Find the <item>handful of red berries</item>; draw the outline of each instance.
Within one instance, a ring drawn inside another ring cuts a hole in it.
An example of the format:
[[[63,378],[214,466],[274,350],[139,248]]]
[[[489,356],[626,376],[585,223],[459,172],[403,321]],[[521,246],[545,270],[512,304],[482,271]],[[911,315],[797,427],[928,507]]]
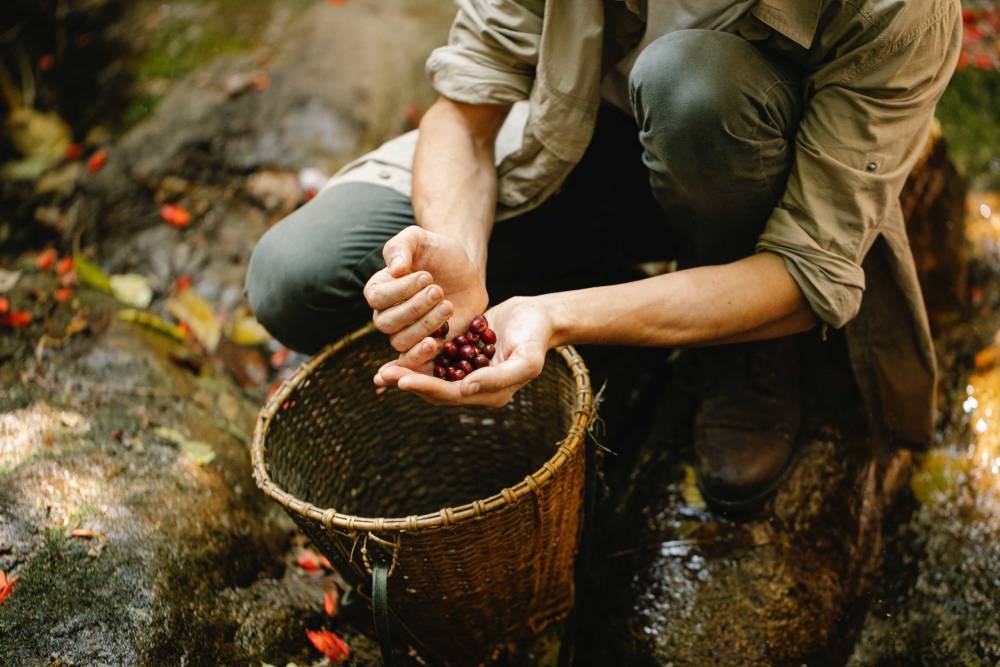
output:
[[[466,333],[444,343],[442,354],[435,359],[434,376],[447,381],[459,381],[475,369],[488,366],[496,351],[496,334],[489,326],[485,316],[479,315],[472,320]],[[431,335],[442,339],[447,335],[449,328],[447,322]]]

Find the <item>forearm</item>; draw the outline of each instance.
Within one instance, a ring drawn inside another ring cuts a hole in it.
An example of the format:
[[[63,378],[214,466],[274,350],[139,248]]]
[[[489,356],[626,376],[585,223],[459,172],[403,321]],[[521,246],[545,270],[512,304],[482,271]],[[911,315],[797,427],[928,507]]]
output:
[[[669,347],[692,346],[762,340],[798,333],[814,327],[817,320],[779,256],[769,253],[760,253],[731,264],[690,269],[629,283],[546,295],[538,298],[550,314],[554,328],[553,344],[609,344]]]
[[[494,160],[494,140],[509,107],[460,104],[441,97],[427,112],[421,120],[419,137],[414,162],[412,203],[417,224],[429,230],[448,235],[460,241],[474,264],[485,272],[487,247],[494,220],[497,181]]]

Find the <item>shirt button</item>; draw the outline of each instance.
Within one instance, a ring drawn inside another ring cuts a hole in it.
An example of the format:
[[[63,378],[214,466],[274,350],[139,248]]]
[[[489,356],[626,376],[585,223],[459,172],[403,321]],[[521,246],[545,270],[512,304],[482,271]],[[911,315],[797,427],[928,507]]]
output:
[[[874,173],[878,170],[878,166],[877,163],[871,162],[870,162],[865,165],[865,171],[870,173]]]

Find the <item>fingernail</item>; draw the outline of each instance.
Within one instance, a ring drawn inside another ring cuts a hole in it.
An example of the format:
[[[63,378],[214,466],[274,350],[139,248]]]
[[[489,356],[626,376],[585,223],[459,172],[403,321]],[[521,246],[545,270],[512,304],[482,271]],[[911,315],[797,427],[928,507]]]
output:
[[[418,281],[418,285],[422,288],[427,286],[431,284],[431,277],[428,273],[424,273],[420,275]]]
[[[439,299],[443,296],[441,288],[436,285],[429,290],[429,294],[430,298],[435,300]]]
[[[389,268],[392,269],[396,268],[402,265],[403,261],[402,257],[396,256],[390,261]]]

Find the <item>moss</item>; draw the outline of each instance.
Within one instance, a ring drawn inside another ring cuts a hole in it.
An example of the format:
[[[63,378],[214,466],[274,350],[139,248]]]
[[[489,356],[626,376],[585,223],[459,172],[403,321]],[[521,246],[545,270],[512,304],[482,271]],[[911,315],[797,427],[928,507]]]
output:
[[[48,531],[43,548],[19,571],[20,579],[14,592],[0,609],[0,637],[4,637],[4,657],[12,664],[39,664],[44,659],[56,664],[65,656],[78,664],[110,664],[130,655],[134,663],[134,636],[143,626],[142,614],[135,606],[144,596],[138,581],[129,582],[127,572],[137,570],[137,565],[127,563],[128,557],[110,548],[95,557],[86,543],[78,540],[67,540],[60,531]]]

